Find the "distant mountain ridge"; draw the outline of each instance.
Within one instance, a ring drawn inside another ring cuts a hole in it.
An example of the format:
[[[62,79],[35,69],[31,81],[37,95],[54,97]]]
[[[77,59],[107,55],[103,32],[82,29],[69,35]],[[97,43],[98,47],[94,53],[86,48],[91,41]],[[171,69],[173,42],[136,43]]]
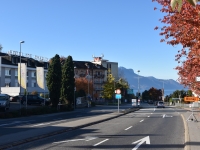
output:
[[[140,92],[143,92],[144,90],[148,90],[152,87],[156,88],[157,89],[162,89],[163,87],[163,81],[164,83],[164,87],[165,95],[169,95],[170,94],[174,92],[172,91],[179,90],[187,90],[187,88],[183,88],[185,87],[174,80],[172,79],[165,80],[167,79],[158,79],[152,76],[146,77],[139,75],[139,80]],[[128,82],[130,86],[130,88],[134,89],[134,93],[136,93],[138,90],[138,74],[134,73],[134,70],[132,69],[128,69],[124,67],[118,67],[119,78],[121,76],[125,78]]]

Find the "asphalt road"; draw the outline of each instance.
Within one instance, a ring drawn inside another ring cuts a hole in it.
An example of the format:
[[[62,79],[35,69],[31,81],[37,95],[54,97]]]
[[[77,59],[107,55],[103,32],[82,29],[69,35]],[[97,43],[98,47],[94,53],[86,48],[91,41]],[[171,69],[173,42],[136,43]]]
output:
[[[20,132],[38,128],[39,127],[43,127],[51,125],[54,125],[58,123],[67,122],[79,119],[91,117],[104,114],[108,114],[113,112],[117,112],[118,110],[117,106],[96,106],[98,107],[84,108],[80,109],[76,109],[76,110],[71,112],[67,112],[51,114],[34,116],[18,118],[8,119],[0,119],[0,136],[6,135],[8,134]],[[131,104],[127,104],[127,105],[120,106],[120,111],[131,107]]]
[[[177,110],[173,108],[157,108],[149,107],[117,118],[94,125],[72,131],[55,136],[22,145],[11,149],[12,150],[51,150],[106,150],[112,149],[115,150],[154,150],[158,149],[167,150],[184,150],[184,137],[185,139],[183,121],[180,114],[182,110]]]

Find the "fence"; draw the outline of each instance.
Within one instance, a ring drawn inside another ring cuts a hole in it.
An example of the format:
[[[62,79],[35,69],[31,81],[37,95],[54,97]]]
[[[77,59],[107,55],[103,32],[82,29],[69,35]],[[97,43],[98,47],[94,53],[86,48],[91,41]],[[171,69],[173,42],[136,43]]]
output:
[[[193,107],[200,108],[200,103],[196,102],[195,105],[192,103],[188,104],[180,103],[175,103],[175,106],[178,107],[189,108]]]

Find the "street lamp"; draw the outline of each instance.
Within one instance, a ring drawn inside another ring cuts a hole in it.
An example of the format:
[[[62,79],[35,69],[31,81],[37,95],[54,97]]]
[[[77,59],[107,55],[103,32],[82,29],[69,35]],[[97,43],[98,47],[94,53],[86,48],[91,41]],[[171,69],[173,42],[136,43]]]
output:
[[[74,110],[76,106],[75,101],[75,97],[76,85],[74,83]],[[76,66],[74,66],[74,82],[75,80],[75,70]]]
[[[20,110],[21,108],[21,44],[26,42],[24,41],[20,41]]]
[[[163,102],[164,100],[164,82],[163,80],[163,84],[162,97]]]
[[[138,99],[139,97],[140,90],[139,81],[139,74],[140,70],[136,71],[138,72]]]

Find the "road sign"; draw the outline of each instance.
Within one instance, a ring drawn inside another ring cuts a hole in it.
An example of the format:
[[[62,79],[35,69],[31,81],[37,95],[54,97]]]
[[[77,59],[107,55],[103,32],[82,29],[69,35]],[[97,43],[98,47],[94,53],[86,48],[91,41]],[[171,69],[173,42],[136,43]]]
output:
[[[133,94],[133,89],[127,89],[127,94]]]
[[[136,106],[136,99],[132,99],[132,106]]]
[[[198,75],[196,78],[197,83],[198,82],[200,81],[200,77]]]
[[[116,94],[115,97],[117,99],[121,99],[121,94]]]
[[[184,97],[184,101],[192,102],[197,101],[199,101],[199,98],[197,97]]]
[[[116,95],[117,94],[121,94],[121,90],[120,89],[116,89],[118,90],[115,90]]]

